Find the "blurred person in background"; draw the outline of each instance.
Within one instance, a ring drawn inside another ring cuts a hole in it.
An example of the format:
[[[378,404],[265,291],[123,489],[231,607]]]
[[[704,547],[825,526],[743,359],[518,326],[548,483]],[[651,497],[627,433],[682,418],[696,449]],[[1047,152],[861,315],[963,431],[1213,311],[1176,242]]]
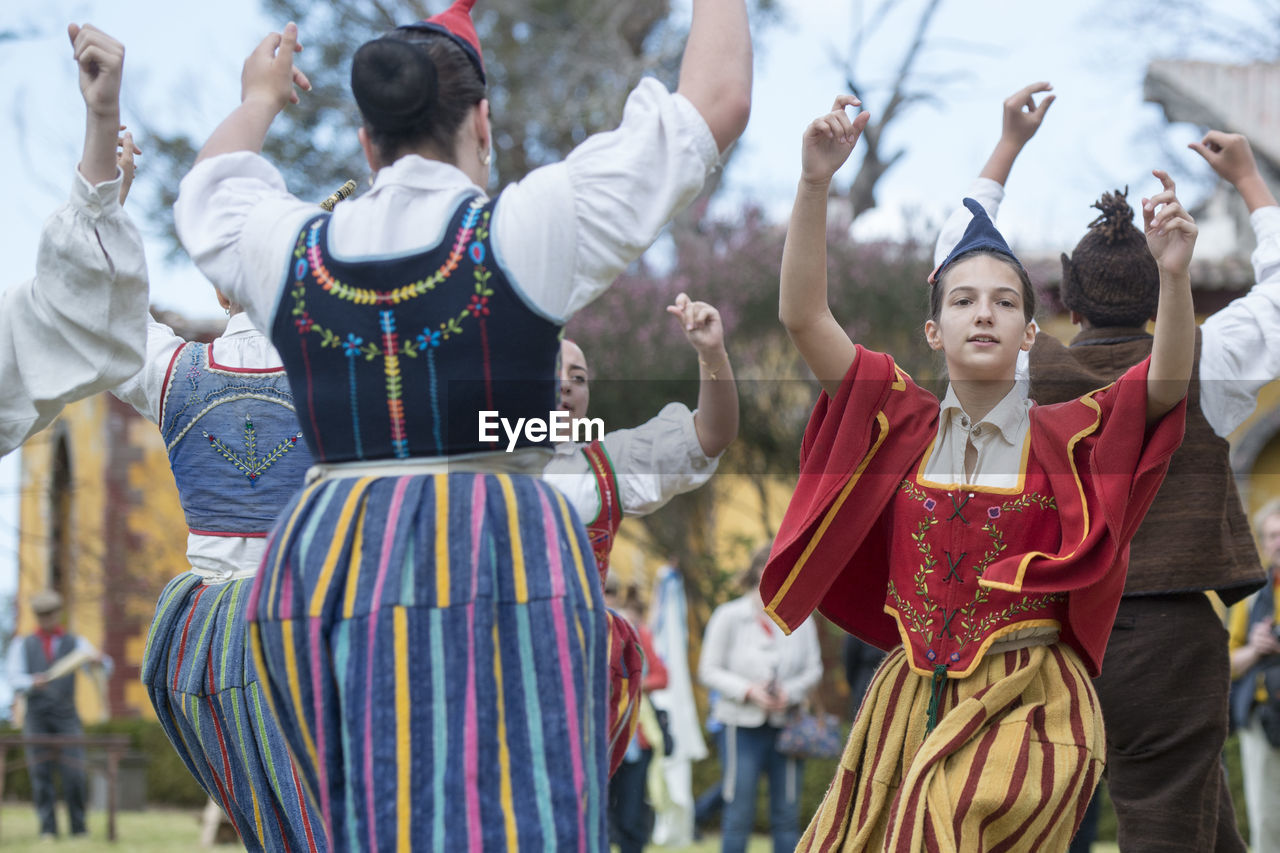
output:
[[[722,853],[745,852],[755,817],[756,793],[760,775],[767,776],[769,784],[769,824],[774,853],[793,852],[799,839],[799,801],[803,778],[803,762],[778,753],[776,741],[787,721],[821,679],[823,670],[815,621],[807,620],[788,636],[765,614],[758,589],[760,577],[770,552],[767,545],[757,550],[743,579],[744,595],[715,608],[705,630],[698,672],[700,683],[720,694],[711,714],[724,725]]]

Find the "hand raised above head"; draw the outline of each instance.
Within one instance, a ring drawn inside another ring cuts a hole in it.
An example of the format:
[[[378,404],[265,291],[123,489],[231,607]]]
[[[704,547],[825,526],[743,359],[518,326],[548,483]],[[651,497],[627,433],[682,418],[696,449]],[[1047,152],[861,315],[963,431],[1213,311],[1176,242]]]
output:
[[[1202,156],[1220,177],[1234,184],[1259,172],[1248,139],[1241,134],[1210,130],[1201,141],[1189,143],[1188,147]]]
[[[1177,199],[1175,183],[1166,171],[1154,170],[1152,174],[1162,182],[1163,190],[1150,198],[1143,198],[1142,203],[1144,229],[1149,249],[1163,272],[1185,275],[1188,270],[1198,230],[1194,220]]]
[[[724,346],[724,330],[719,312],[715,307],[705,302],[692,300],[683,292],[677,296],[673,305],[667,307],[667,312],[680,319],[683,331],[692,346],[701,354],[707,352],[715,352]]]
[[[1049,82],[1037,82],[1026,86],[1003,101],[1002,138],[1020,147],[1032,138],[1038,130],[1056,96],[1052,94],[1046,96],[1037,104],[1033,96],[1038,93],[1051,91],[1052,87]]]
[[[289,22],[280,33],[269,33],[259,44],[245,61],[242,72],[242,102],[259,101],[278,112],[288,103],[299,103],[299,98],[295,85],[309,91],[312,87],[305,74],[293,65],[293,54],[302,51],[302,45],[298,41],[298,30],[296,24]]]
[[[119,115],[119,99],[125,50],[123,44],[90,24],[81,25],[68,24],[68,34],[79,70],[79,84],[87,108],[95,115],[111,117]]]
[[[828,184],[835,172],[845,163],[870,119],[870,114],[862,110],[851,118],[845,108],[861,106],[861,100],[851,95],[841,95],[836,98],[831,111],[811,122],[804,132],[802,144],[802,181],[814,185]]]

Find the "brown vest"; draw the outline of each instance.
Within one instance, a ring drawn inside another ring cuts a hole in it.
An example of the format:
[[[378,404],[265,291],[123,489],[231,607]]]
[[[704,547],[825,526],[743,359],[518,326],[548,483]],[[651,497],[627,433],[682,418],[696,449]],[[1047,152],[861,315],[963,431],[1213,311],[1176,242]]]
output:
[[[1231,472],[1228,441],[1216,435],[1201,411],[1199,393],[1200,332],[1197,328],[1193,374],[1189,385],[1185,439],[1172,458],[1166,479],[1132,542],[1125,596],[1215,590],[1227,605],[1242,599],[1266,581]],[[1068,348],[1046,333],[1039,333],[1030,352],[1031,398],[1042,405],[1064,401],[1112,383],[1126,370],[1151,354],[1152,337],[1139,328],[1102,328],[1081,331]]]

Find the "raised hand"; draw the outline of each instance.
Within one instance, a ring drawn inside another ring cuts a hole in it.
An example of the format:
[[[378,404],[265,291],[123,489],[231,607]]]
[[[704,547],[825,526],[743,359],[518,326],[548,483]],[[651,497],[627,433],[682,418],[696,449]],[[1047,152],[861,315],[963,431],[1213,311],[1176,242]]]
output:
[[[310,91],[311,85],[305,74],[293,65],[293,54],[303,51],[302,45],[298,43],[298,32],[296,24],[289,22],[281,33],[270,33],[260,43],[245,61],[242,72],[242,102],[258,101],[278,112],[288,103],[299,103],[299,98],[294,85]]]
[[[1037,104],[1033,96],[1039,93],[1051,91],[1052,87],[1048,82],[1037,82],[1024,87],[1006,99],[1003,103],[1002,138],[1020,148],[1035,135],[1043,121],[1051,105],[1056,99],[1056,95],[1051,94],[1046,96]]]
[[[68,34],[79,70],[79,85],[86,106],[91,113],[101,117],[119,117],[119,99],[125,50],[123,44],[90,24],[82,25],[68,24]]]
[[[1263,207],[1277,205],[1277,200],[1264,180],[1256,164],[1248,139],[1242,135],[1210,130],[1200,142],[1192,142],[1187,146],[1202,156],[1219,176],[1233,184],[1246,203],[1251,213]]]
[[[814,120],[805,130],[802,143],[802,181],[812,185],[820,185],[829,183],[833,175],[846,161],[870,118],[870,114],[864,111],[859,112],[851,119],[845,108],[862,106],[860,100],[851,95],[840,95],[836,99],[830,112]]]
[[[1210,130],[1200,142],[1189,143],[1188,147],[1202,156],[1220,177],[1234,184],[1259,172],[1248,140],[1243,135]]]
[[[673,305],[666,307],[667,312],[680,319],[682,327],[689,342],[701,356],[708,354],[719,355],[723,349],[724,339],[724,331],[719,312],[713,305],[700,301],[693,301],[683,292],[676,297]]]
[[[120,125],[121,135],[118,140],[117,163],[122,175],[122,181],[119,194],[119,202],[122,206],[125,202],[137,170],[135,156],[142,153],[141,149],[135,144],[131,133],[127,129],[125,125]]]
[[[1162,182],[1163,190],[1149,199],[1143,198],[1142,203],[1144,229],[1148,245],[1162,272],[1178,275],[1187,275],[1198,230],[1194,221],[1177,199],[1175,183],[1167,173],[1161,170],[1153,170],[1152,174]]]

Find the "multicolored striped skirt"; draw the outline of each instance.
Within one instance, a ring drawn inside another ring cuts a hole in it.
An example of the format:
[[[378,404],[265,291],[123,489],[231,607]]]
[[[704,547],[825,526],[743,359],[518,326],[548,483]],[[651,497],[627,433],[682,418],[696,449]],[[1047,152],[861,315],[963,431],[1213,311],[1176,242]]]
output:
[[[144,651],[142,678],[165,732],[197,782],[224,808],[248,851],[328,851],[323,823],[307,802],[278,724],[268,709],[264,689],[248,647],[245,614],[253,579],[247,578],[214,585],[205,584],[200,576],[187,572],[170,582],[161,596]]]
[[[249,607],[251,642],[262,657],[272,699],[307,788],[313,793],[336,850],[606,851],[607,650],[605,609],[585,530],[560,493],[537,478],[505,474],[451,473],[324,480],[303,490],[278,522]]]
[[[835,778],[796,850],[801,851],[958,851],[1066,851],[1104,767],[1105,735],[1096,695],[1079,656],[1063,643],[1022,649],[988,656],[969,678],[950,680],[943,689],[937,727],[926,734],[932,680],[911,671],[901,647],[889,654],[875,675],[855,721]]]

